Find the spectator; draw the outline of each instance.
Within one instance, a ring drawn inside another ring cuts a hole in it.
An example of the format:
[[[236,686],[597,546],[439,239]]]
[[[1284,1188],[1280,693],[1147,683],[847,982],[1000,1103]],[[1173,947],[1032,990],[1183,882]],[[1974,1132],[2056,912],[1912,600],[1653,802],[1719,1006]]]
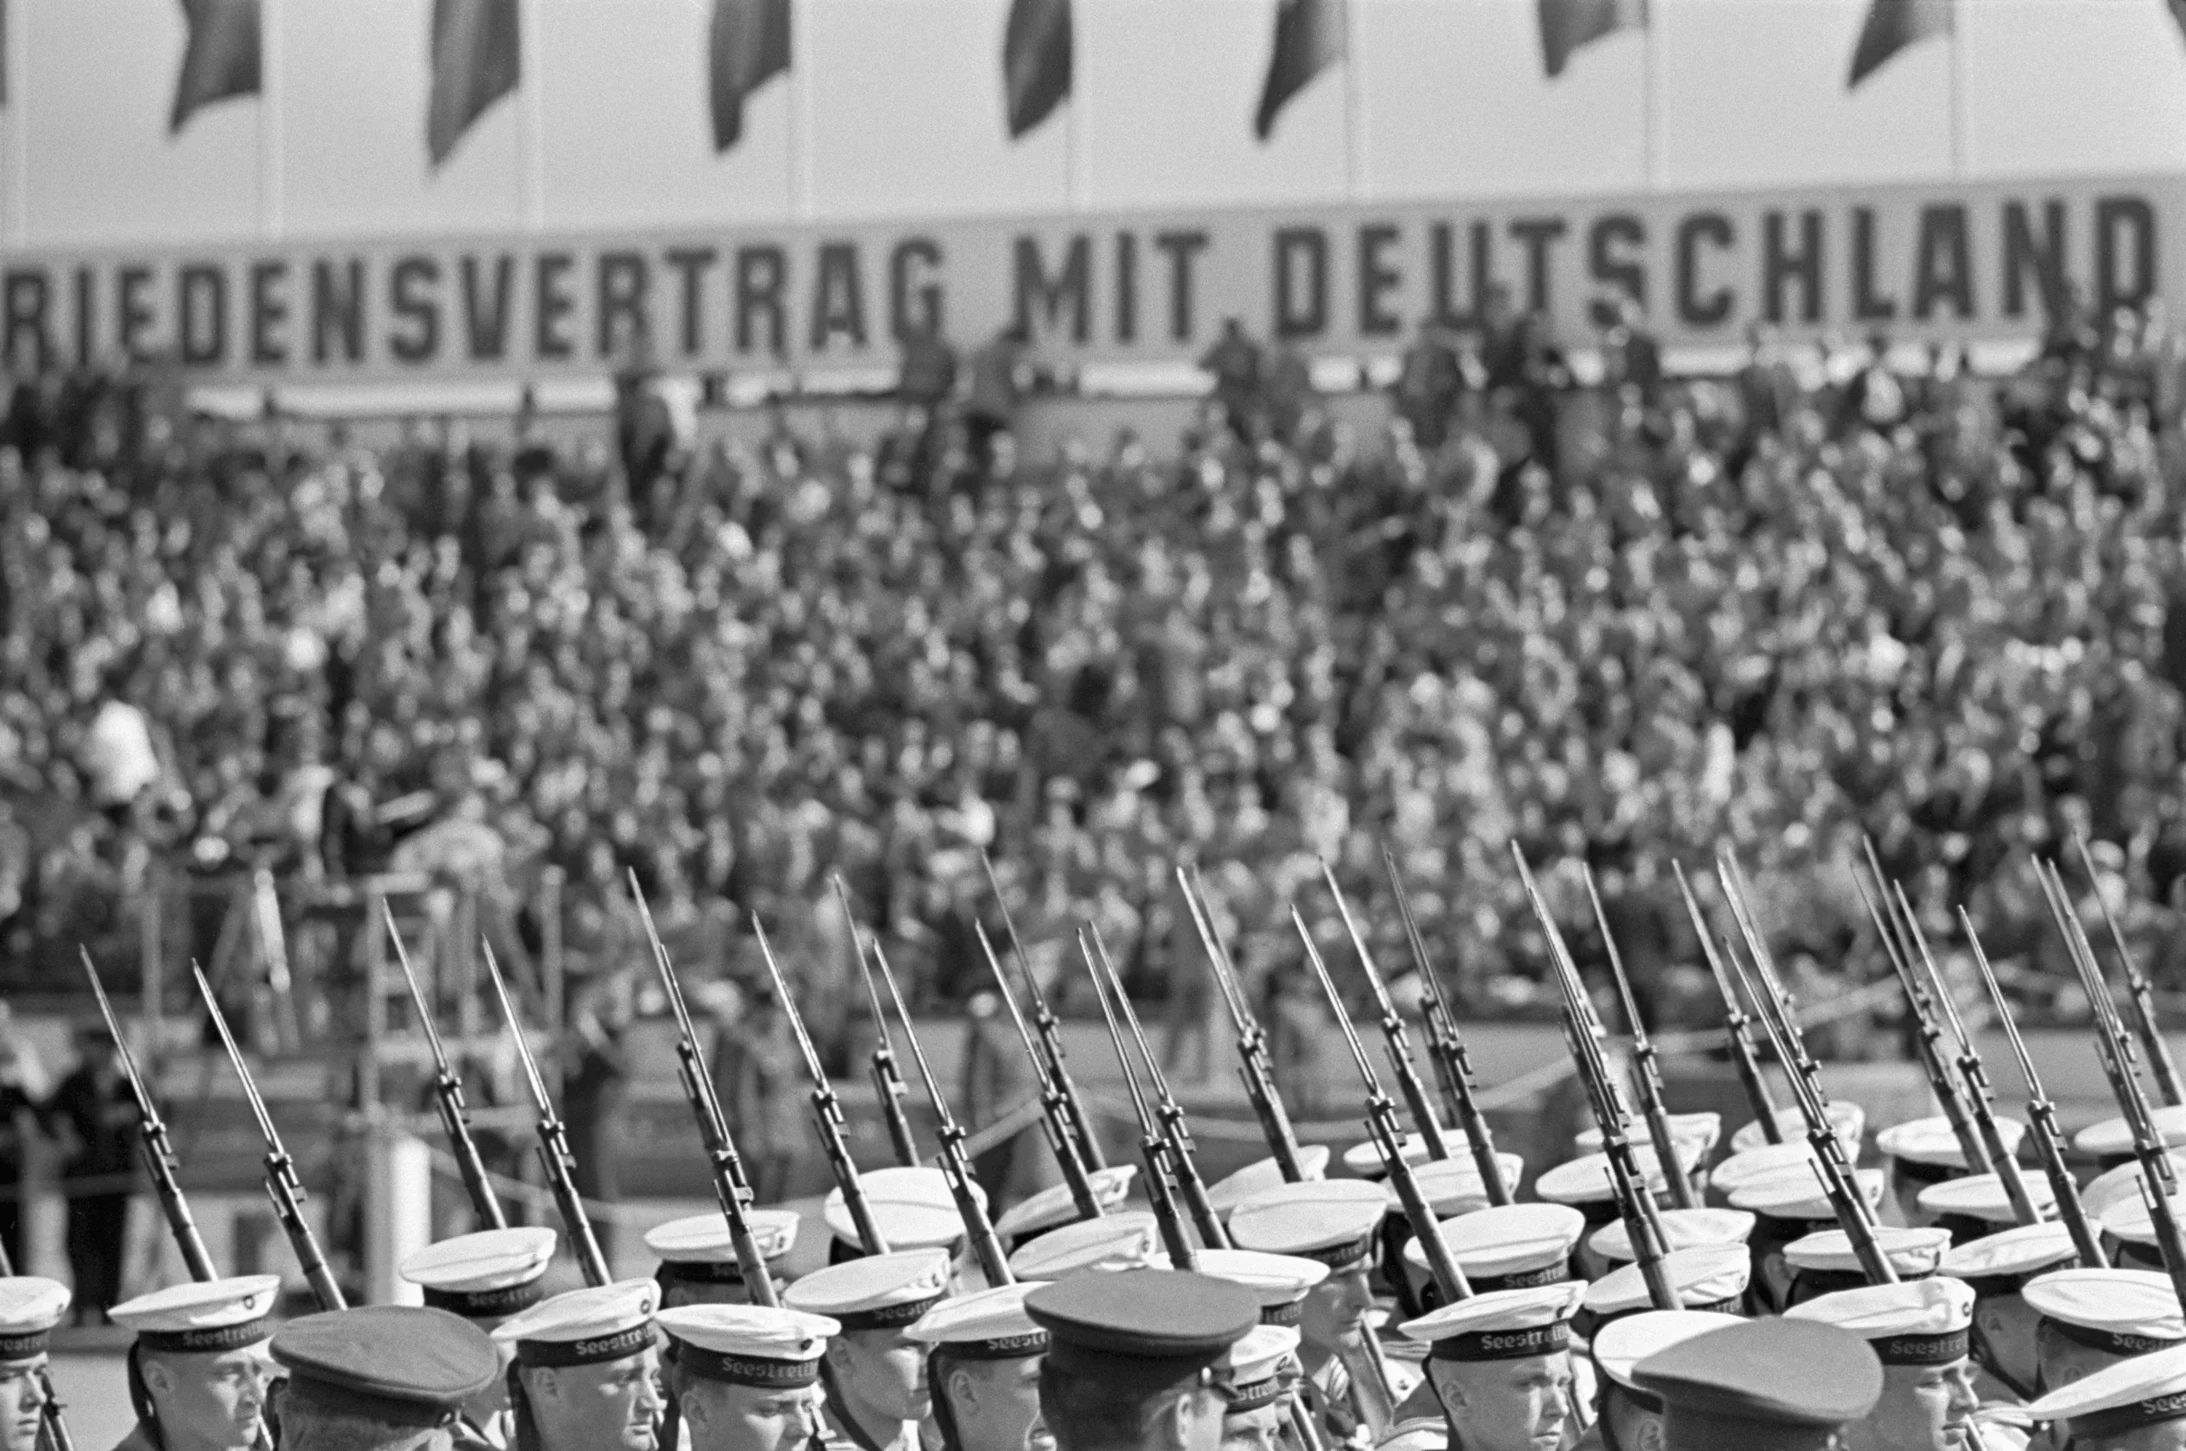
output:
[[[67,1132],[62,1189],[67,1198],[67,1254],[75,1288],[73,1310],[77,1324],[102,1324],[105,1311],[122,1298],[125,1236],[128,1206],[135,1186],[137,1111],[117,1053],[102,1024],[80,1025],[74,1036],[79,1063],[60,1083],[46,1109],[50,1124]]]
[[[572,1017],[575,1063],[563,1087],[563,1103],[577,1191],[585,1199],[612,1206],[621,1200],[621,1137],[626,1131],[622,1114],[633,1066],[628,1038],[633,1015],[632,988],[628,972],[616,971],[586,990]],[[594,1221],[602,1253],[612,1260],[616,1250],[614,1221],[603,1217]]]
[[[1197,365],[1214,378],[1211,401],[1234,437],[1243,443],[1254,439],[1260,422],[1263,380],[1263,359],[1260,347],[1246,335],[1239,318],[1225,318],[1221,335]]]

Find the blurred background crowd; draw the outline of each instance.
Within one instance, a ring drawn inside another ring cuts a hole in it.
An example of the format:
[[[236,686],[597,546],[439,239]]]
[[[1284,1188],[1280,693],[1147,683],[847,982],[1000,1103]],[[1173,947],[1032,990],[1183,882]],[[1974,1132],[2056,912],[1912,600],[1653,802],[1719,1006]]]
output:
[[[2036,1008],[2064,983],[2026,861],[2084,827],[2132,890],[2118,899],[2160,985],[2181,989],[2186,803],[2177,786],[2186,646],[2179,417],[2186,345],[2158,314],[2095,318],[2063,305],[2037,357],[2005,375],[1976,375],[1955,351],[1907,356],[1879,338],[1796,354],[1759,335],[1736,373],[1674,379],[1634,318],[1608,329],[1587,380],[1523,317],[1424,327],[1401,361],[1386,440],[1339,425],[1298,358],[1233,331],[1204,362],[1215,386],[1173,459],[1129,436],[1035,460],[1011,443],[1023,364],[1000,338],[962,368],[938,338],[907,348],[902,423],[874,448],[782,421],[753,445],[695,433],[641,367],[625,374],[615,435],[557,444],[528,417],[492,446],[443,424],[369,450],[326,428],[192,416],[156,372],[16,377],[0,425],[0,964],[17,985],[68,978],[77,942],[127,941],[129,905],[152,870],[222,873],[249,863],[306,879],[417,865],[479,874],[507,896],[511,933],[537,936],[525,883],[560,868],[572,966],[632,960],[625,866],[706,967],[756,982],[738,918],[756,908],[801,961],[825,947],[838,868],[925,1000],[962,1000],[985,976],[970,932],[989,851],[1029,941],[1096,920],[1138,993],[1207,991],[1171,869],[1199,860],[1246,966],[1273,996],[1298,974],[1283,910],[1329,859],[1401,962],[1379,848],[1395,851],[1429,948],[1473,1012],[1523,1009],[1536,990],[1537,947],[1506,853],[1591,861],[1644,997],[1674,1020],[1696,960],[1667,870],[1733,842],[1770,895],[1782,950],[1820,995],[1840,984],[1862,920],[1847,870],[1866,831],[1935,922],[1961,899]]]

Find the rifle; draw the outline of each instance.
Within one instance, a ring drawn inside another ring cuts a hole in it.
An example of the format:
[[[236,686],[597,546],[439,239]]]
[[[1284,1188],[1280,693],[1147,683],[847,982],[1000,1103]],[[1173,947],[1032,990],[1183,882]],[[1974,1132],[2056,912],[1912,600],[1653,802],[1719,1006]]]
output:
[[[1103,1016],[1141,1132],[1140,1153],[1147,1171],[1146,1181],[1150,1203],[1173,1269],[1196,1270],[1199,1261],[1178,1205],[1173,1149],[1147,1105],[1131,1061],[1101,971],[1083,928],[1077,933],[1077,944],[1092,976]]]
[[[86,950],[79,948],[79,954],[136,1105],[143,1158],[168,1227],[193,1282],[215,1279],[218,1275],[177,1178],[177,1160],[164,1122],[147,1087],[98,974]]]
[[[1697,1202],[1671,1133],[1657,1051],[1641,1018],[1629,978],[1612,935],[1591,869],[1582,864],[1582,875],[1615,984],[1633,1034],[1632,1083],[1664,1174],[1668,1193],[1676,1208],[1693,1208]]]
[[[722,1111],[680,983],[633,871],[628,879],[654,961],[678,1029],[679,1076],[697,1123],[709,1164],[712,1185],[730,1231],[731,1245],[753,1304],[778,1305],[771,1274],[749,1225],[748,1210],[754,1197]],[[773,964],[755,915],[753,928],[759,933],[762,952]]]
[[[1406,1028],[1389,995],[1346,897],[1325,858],[1319,860],[1320,869],[1376,1000],[1392,1071],[1430,1158],[1444,1161],[1452,1155],[1416,1069]]]
[[[1908,947],[1900,945],[1901,924],[1886,881],[1877,870],[1876,882],[1884,898],[1879,908],[1855,869],[1852,877],[1891,965],[1903,988],[1915,1033],[1916,1054],[1932,1092],[1957,1138],[1969,1174],[1992,1170],[1992,1148],[1976,1128],[1966,1102],[1945,1061],[1941,1030],[1935,1022],[1931,994],[1915,974]]]
[[[191,966],[199,991],[242,1086],[267,1151],[263,1159],[265,1186],[275,1213],[320,1310],[343,1310],[349,1306],[301,1209],[306,1196],[293,1160],[286,1150],[201,967],[193,960]]]
[[[2123,966],[2138,1035],[2145,1049],[2152,1074],[2165,1105],[2173,1107],[2186,1101],[2186,1090],[2167,1041],[2155,1020],[2152,986],[2128,946],[2110,906],[2085,839],[2076,827],[2072,836],[2115,950]]]
[[[1667,1265],[1667,1238],[1652,1191],[1639,1167],[1626,1127],[1626,1116],[1594,1029],[1582,979],[1518,844],[1510,846],[1528,902],[1546,940],[1551,967],[1563,995],[1566,1038],[1602,1138],[1602,1151],[1610,1183],[1651,1300],[1657,1309],[1675,1310],[1683,1307]],[[1683,1172],[1665,1125],[1657,1133],[1657,1150],[1667,1146],[1670,1179],[1681,1178]]]
[[[1032,970],[990,857],[982,848],[981,861],[1000,910],[1013,957],[1031,995],[1034,1023],[1048,1071],[1068,1115],[1071,1137],[1076,1141],[1078,1157],[1087,1169],[1095,1171],[1108,1167],[1093,1120],[1086,1112],[1068,1066],[1057,1020],[1036,974]]]
[[[1174,869],[1185,901],[1233,1023],[1240,1060],[1239,1074],[1265,1139],[1286,1182],[1298,1182],[1305,1178],[1298,1141],[1269,1066],[1265,1035],[1252,1012],[1222,938],[1198,892],[1196,870],[1188,875],[1184,866]]]
[[[565,1127],[556,1115],[543,1078],[526,1039],[519,1016],[489,942],[482,941],[484,961],[516,1047],[537,1112],[538,1155],[574,1255],[588,1286],[608,1284],[612,1278],[573,1177],[574,1159],[568,1143]]]
[[[2186,1297],[2186,1252],[2173,1202],[2178,1186],[2166,1145],[2154,1126],[2151,1110],[2130,1060],[2132,1042],[2053,863],[2036,863],[2049,910],[2059,928],[2094,1011],[2098,1055],[2134,1141],[2134,1153],[2142,1168],[2141,1194],[2149,1209],[2158,1249],[2175,1289]]]
[[[2043,1217],[2031,1199],[2013,1149],[2005,1143],[1993,1107],[1993,1089],[1983,1062],[1950,991],[1898,883],[1892,886],[1902,923],[1909,928],[1935,992],[1935,998],[1960,1048],[1958,1063],[1968,1105],[1988,1157],[2012,1205],[2016,1219],[2022,1226],[2038,1222]]]
[[[900,990],[878,941],[870,942],[872,958],[886,985],[938,1121],[937,1134],[940,1150],[940,1165],[967,1233],[971,1249],[991,1287],[1015,1282],[989,1215],[971,1191],[972,1176],[963,1145],[966,1133],[954,1119],[920,1044]]]
[[[921,1161],[903,1104],[907,1089],[897,1069],[892,1040],[878,994],[873,985],[870,966],[865,955],[862,937],[842,875],[833,873],[833,883],[858,961],[859,977],[866,988],[876,1033],[876,1045],[870,1057],[871,1073],[876,1088],[878,1103],[899,1165],[919,1168]]]
[[[508,1223],[490,1182],[472,1134],[460,1078],[452,1068],[425,997],[417,979],[390,907],[383,895],[381,900],[384,922],[435,1062],[435,1103],[462,1182],[482,1228],[503,1229]]]
[[[1727,959],[1747,993],[1753,996],[1755,1008],[1779,1060],[1783,1065],[1797,1107],[1808,1128],[1808,1140],[1815,1156],[1813,1171],[1870,1284],[1896,1283],[1899,1277],[1879,1243],[1876,1222],[1827,1113],[1828,1099],[1819,1086],[1818,1073],[1811,1076],[1794,1067],[1793,1052],[1778,1021],[1788,1015],[1780,999],[1773,998],[1748,976],[1727,935],[1722,943]]]
[[[1415,1236],[1419,1239],[1431,1273],[1447,1304],[1470,1298],[1473,1292],[1465,1273],[1448,1246],[1439,1221],[1403,1151],[1405,1138],[1391,1097],[1386,1093],[1321,955],[1295,905],[1290,914],[1312,970],[1328,1000],[1335,1019],[1352,1054],[1367,1091],[1367,1128],[1381,1156]]]
[[[2068,1227],[2083,1267],[2108,1268],[2108,1260],[2099,1243],[2099,1234],[2087,1215],[2077,1183],[2065,1161],[2064,1146],[2054,1103],[2044,1094],[2036,1069],[1969,916],[1961,905],[1957,914],[1994,1007],[2021,1069],[2028,1088],[2027,1108],[2030,1133],[2052,1190],[2059,1219]]]
[[[1392,851],[1384,844],[1384,862],[1416,968],[1425,989],[1423,1008],[1429,1052],[1458,1125],[1463,1130],[1491,1206],[1507,1205],[1514,1200],[1495,1151],[1492,1132],[1477,1100],[1472,1066],[1450,1006],[1427,955],[1425,944],[1416,922]]]
[[[1093,946],[1123,1020],[1128,1025],[1156,1095],[1156,1107],[1180,1192],[1204,1243],[1211,1247],[1230,1248],[1228,1232],[1208,1198],[1207,1186],[1196,1165],[1196,1152],[1184,1108],[1175,1097],[1153,1053],[1136,1012],[1124,990],[1122,980],[1108,952],[1097,925],[1089,925]]]
[[[1777,1109],[1762,1071],[1750,1030],[1751,1020],[1745,1012],[1724,963],[1718,955],[1711,930],[1691,890],[1681,865],[1673,860],[1672,867],[1689,918],[1726,1007],[1725,1027],[1727,1051],[1748,1101],[1769,1143],[1783,1143],[1783,1131],[1777,1120]]]
[[[982,924],[974,922],[974,929],[997,988],[1026,1051],[1037,1080],[1042,1109],[1041,1127],[1081,1218],[1099,1217],[1102,1213],[1075,1136],[1075,1120],[1010,989],[1007,978]]]
[[[840,1102],[806,1028],[756,913],[752,914],[754,935],[813,1082],[811,1097],[823,1149],[861,1242],[870,1254],[889,1254],[890,1246],[869,1201],[844,1136],[845,1120]]]

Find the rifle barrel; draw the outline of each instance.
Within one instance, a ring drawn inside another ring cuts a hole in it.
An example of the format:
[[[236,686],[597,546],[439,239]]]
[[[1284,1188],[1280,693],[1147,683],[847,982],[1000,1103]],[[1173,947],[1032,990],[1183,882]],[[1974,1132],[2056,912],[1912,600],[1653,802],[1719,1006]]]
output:
[[[198,987],[260,1129],[267,1150],[263,1158],[265,1187],[286,1237],[321,1311],[348,1309],[345,1298],[301,1209],[305,1194],[292,1159],[287,1152],[202,968],[193,960],[191,967]]]
[[[574,1255],[588,1286],[608,1284],[612,1277],[573,1177],[574,1159],[567,1140],[566,1129],[556,1113],[490,942],[482,942],[483,958],[524,1069],[537,1111],[537,1152]]]
[[[2168,1043],[2155,1019],[2152,988],[2130,949],[2113,911],[2085,838],[2076,826],[2071,834],[2127,981],[2129,998],[2135,1009],[2135,1023],[2161,1097],[2168,1107],[2186,1102],[2186,1089]]]
[[[1178,876],[1217,981],[1229,1006],[1236,1032],[1239,1075],[1271,1153],[1286,1182],[1298,1182],[1305,1178],[1301,1149],[1268,1063],[1265,1036],[1254,1018],[1225,943],[1207,905],[1195,867],[1188,878],[1180,866]]]
[[[1725,1005],[1726,1047],[1751,1109],[1769,1144],[1781,1144],[1785,1138],[1777,1117],[1778,1111],[1761,1066],[1756,1048],[1749,1031],[1750,1023],[1729,973],[1716,948],[1712,930],[1693,893],[1681,864],[1673,859],[1672,868],[1689,919]]]
[[[1033,1022],[1039,1036],[1040,1052],[1067,1116],[1068,1130],[1081,1165],[1095,1171],[1108,1167],[1093,1118],[1087,1114],[1070,1070],[1056,1017],[1026,953],[1005,894],[988,852],[981,848],[981,862],[1000,911],[1012,955],[1033,999]]]
[[[1613,979],[1633,1034],[1633,1075],[1640,1102],[1672,1202],[1678,1208],[1694,1208],[1697,1202],[1672,1136],[1655,1047],[1641,1016],[1632,986],[1613,936],[1591,867],[1581,863],[1582,876]]]
[[[874,985],[862,935],[844,880],[839,872],[833,874],[833,886],[849,931],[860,978],[867,994],[877,1041],[869,1059],[884,1123],[899,1165],[916,1168],[922,1163],[904,1106],[906,1087],[897,1069],[892,1040],[878,990]]]
[[[1109,992],[1084,927],[1077,932],[1077,943],[1092,978],[1110,1039],[1141,1134],[1141,1154],[1146,1170],[1149,1199],[1172,1267],[1183,1270],[1196,1269],[1198,1260],[1177,1202],[1177,1186],[1173,1177],[1175,1150],[1150,1111],[1129,1054]]]
[[[1327,861],[1322,858],[1318,864],[1381,1013],[1381,1025],[1392,1070],[1400,1091],[1430,1157],[1441,1160],[1451,1158],[1451,1150],[1415,1067],[1406,1030],[1371,954],[1366,938],[1351,910],[1349,902]]]
[[[164,1123],[89,954],[80,945],[79,955],[132,1094],[138,1116],[141,1152],[171,1234],[193,1281],[204,1282],[218,1276],[177,1177],[175,1155]]]
[[[921,1046],[907,1006],[881,946],[877,940],[870,943],[872,956],[905,1030],[906,1038],[938,1121],[941,1167],[965,1227],[971,1248],[991,1287],[1015,1282],[989,1216],[971,1191],[971,1171],[963,1149],[964,1131],[957,1124]]]
[[[451,1066],[428,1003],[409,958],[398,926],[384,894],[380,899],[383,921],[435,1062],[434,1096],[437,1110],[467,1196],[482,1228],[506,1228],[506,1218],[473,1138],[460,1078]]]

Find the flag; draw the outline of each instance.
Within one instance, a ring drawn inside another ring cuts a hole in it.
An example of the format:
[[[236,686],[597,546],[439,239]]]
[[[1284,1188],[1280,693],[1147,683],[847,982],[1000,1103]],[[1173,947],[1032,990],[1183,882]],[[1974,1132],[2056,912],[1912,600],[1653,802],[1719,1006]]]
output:
[[[2167,7],[2174,22],[2180,30],[2186,36],[2186,0],[2167,0]]]
[[[1073,27],[1070,0],[1013,0],[1005,32],[1003,64],[1008,131],[1013,141],[1037,127],[1070,96],[1073,72]]]
[[[1561,74],[1573,53],[1588,44],[1622,29],[1643,29],[1648,25],[1647,0],[1537,0],[1537,12],[1542,41],[1545,74],[1552,78]]]
[[[261,84],[259,0],[182,0],[187,38],[170,115],[170,135],[177,134],[198,108],[232,97],[259,94]]]
[[[1847,86],[1853,89],[1901,50],[1920,41],[1950,33],[1953,23],[1953,0],[1872,0],[1853,54]]]
[[[431,83],[428,107],[428,150],[435,168],[446,162],[471,124],[501,98],[515,91],[520,79],[519,0],[434,0],[431,25]]]
[[[1320,71],[1343,60],[1346,53],[1344,0],[1278,0],[1272,52],[1255,121],[1255,135],[1266,142],[1284,105],[1307,87]]]
[[[711,24],[709,91],[716,152],[730,150],[741,139],[744,102],[770,78],[788,71],[791,59],[790,0],[715,0]]]

